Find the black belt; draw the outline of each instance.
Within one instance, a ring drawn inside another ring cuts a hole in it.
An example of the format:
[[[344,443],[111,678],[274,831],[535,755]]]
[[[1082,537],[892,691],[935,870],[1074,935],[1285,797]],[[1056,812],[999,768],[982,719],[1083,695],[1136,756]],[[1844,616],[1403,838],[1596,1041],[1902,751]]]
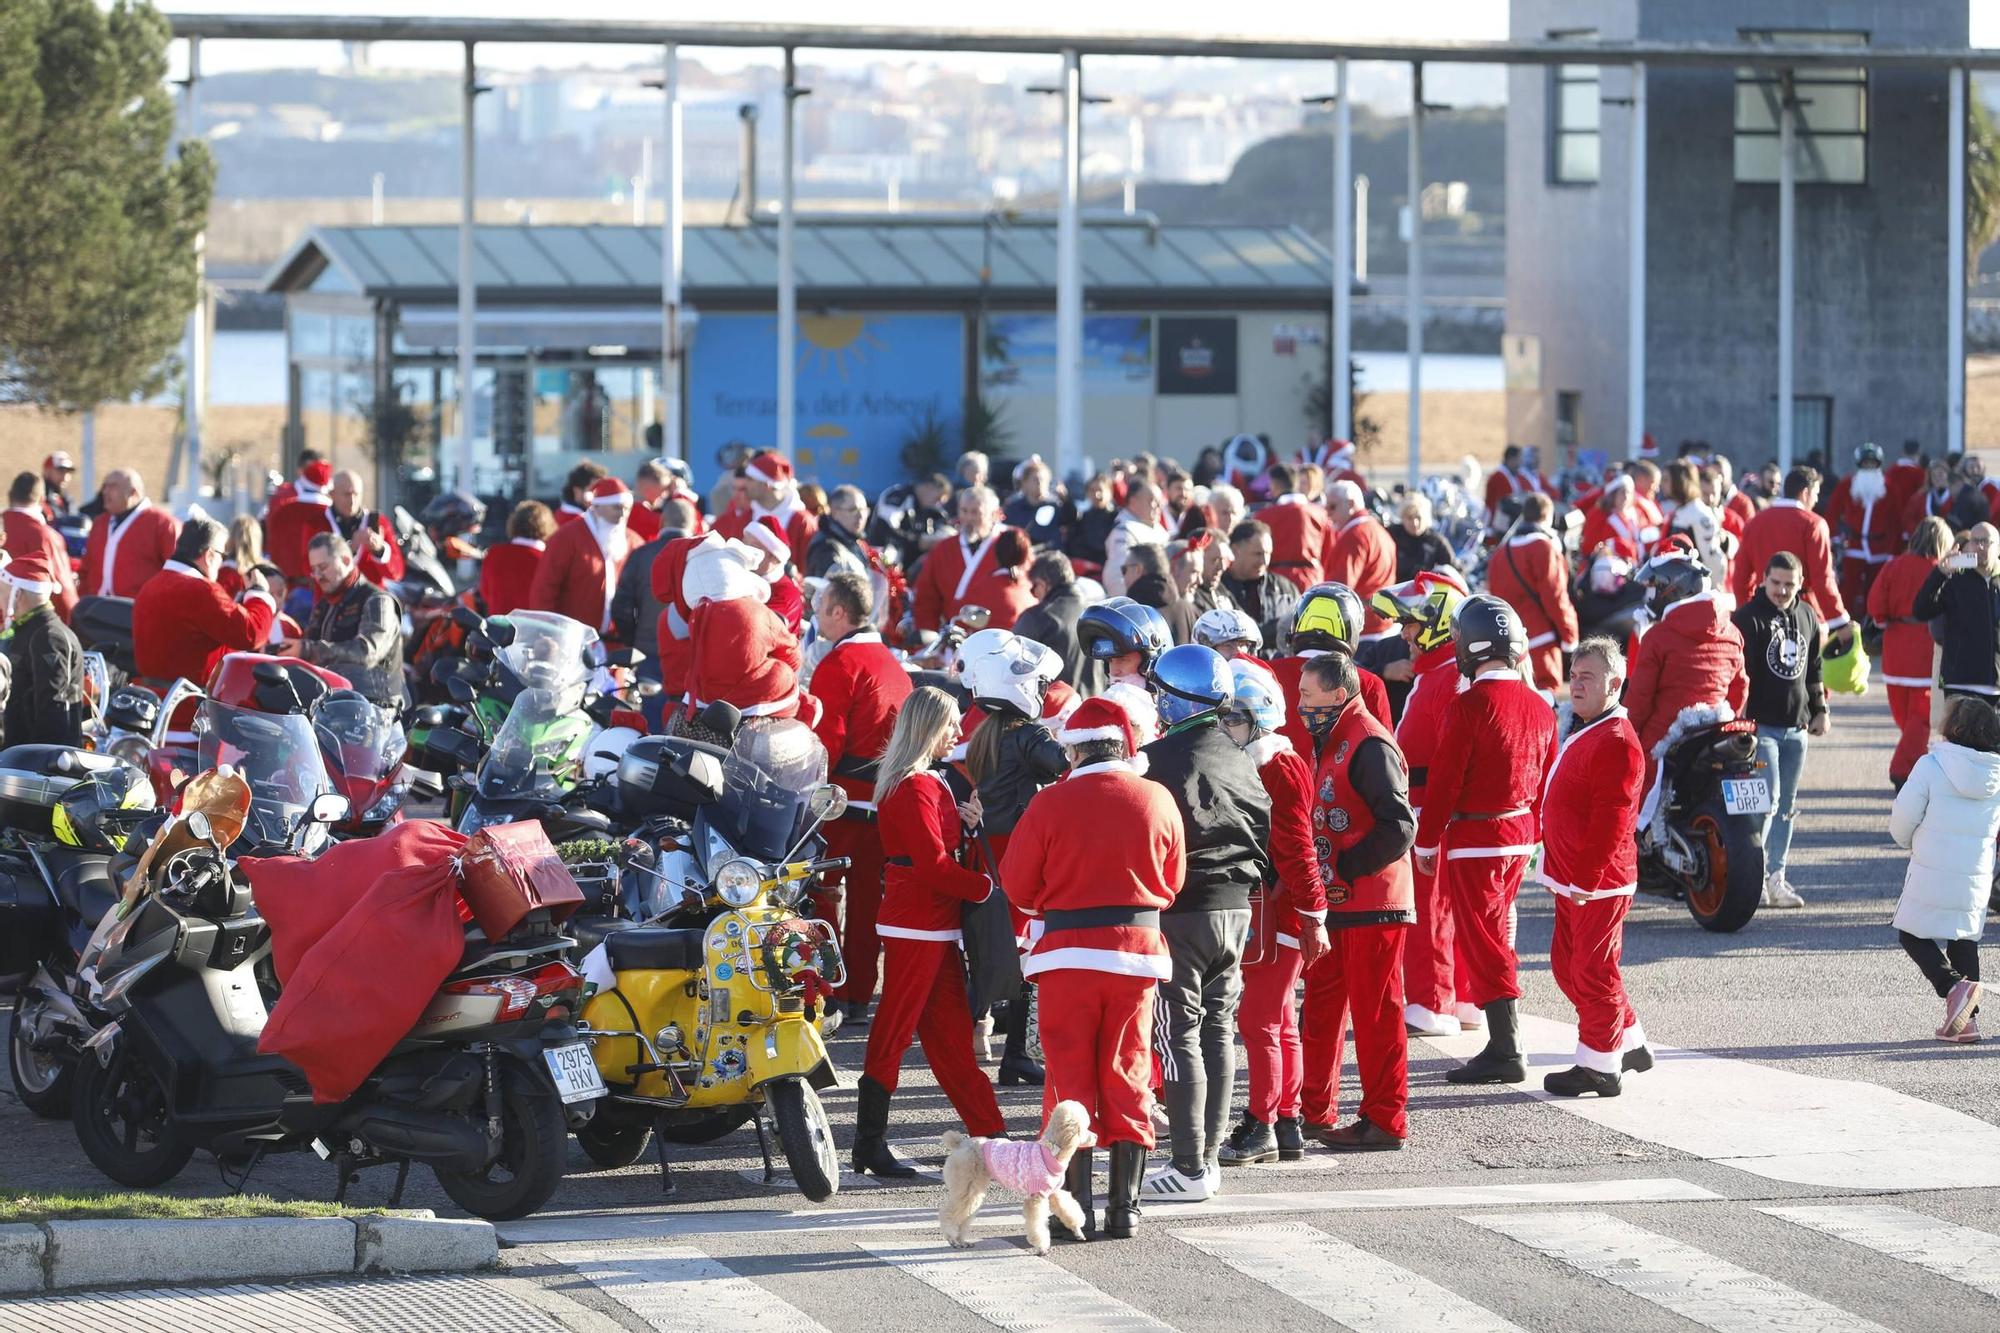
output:
[[[1119,906],[1105,906],[1092,908],[1049,911],[1043,914],[1045,929],[1051,931],[1116,926],[1139,926],[1158,929],[1161,915],[1157,909]]]
[[[899,856],[885,857],[885,865],[907,868],[914,868],[914,863],[911,858]]]
[[[1299,560],[1301,561],[1273,561],[1270,567],[1274,569],[1295,568],[1313,568],[1313,562]]]

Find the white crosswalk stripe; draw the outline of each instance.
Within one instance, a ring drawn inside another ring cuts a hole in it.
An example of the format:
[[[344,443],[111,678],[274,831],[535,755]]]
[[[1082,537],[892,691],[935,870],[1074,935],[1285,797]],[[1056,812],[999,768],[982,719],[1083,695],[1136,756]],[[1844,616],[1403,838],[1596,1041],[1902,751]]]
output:
[[[639,1248],[566,1253],[562,1259],[601,1292],[662,1333],[699,1327],[705,1333],[826,1333],[820,1323],[729,1267],[690,1247],[643,1247]]]
[[[1398,1333],[1419,1328],[1440,1333],[1521,1333],[1515,1324],[1425,1278],[1316,1228],[1297,1224],[1260,1224],[1240,1227],[1172,1231],[1172,1236],[1218,1259],[1245,1276],[1292,1299],[1356,1333]]]
[[[1954,1224],[1892,1205],[1766,1206],[1760,1211],[1933,1272],[1991,1297],[2000,1298],[2000,1235]]]
[[[1506,1236],[1718,1333],[1887,1333],[1881,1326],[1686,1244],[1599,1212],[1557,1212],[1525,1214],[1469,1215],[1462,1220]]]
[[[1101,1330],[1105,1333],[1172,1333],[1171,1327],[1105,1293],[1064,1268],[1021,1247],[1018,1241],[990,1238],[968,1249],[954,1249],[942,1240],[920,1241],[863,1240],[856,1243],[877,1257],[921,1281],[980,1318],[1010,1333],[1057,1328]]]

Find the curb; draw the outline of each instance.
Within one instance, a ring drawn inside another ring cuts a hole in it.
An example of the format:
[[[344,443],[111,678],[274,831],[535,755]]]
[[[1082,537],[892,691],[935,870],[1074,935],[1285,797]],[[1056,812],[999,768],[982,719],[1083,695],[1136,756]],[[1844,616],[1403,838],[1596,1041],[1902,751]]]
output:
[[[490,1222],[473,1220],[383,1216],[346,1218],[264,1218],[185,1220],[92,1220],[0,1225],[0,1295],[26,1295],[93,1287],[235,1282],[362,1274],[475,1270],[498,1264],[498,1235]]]

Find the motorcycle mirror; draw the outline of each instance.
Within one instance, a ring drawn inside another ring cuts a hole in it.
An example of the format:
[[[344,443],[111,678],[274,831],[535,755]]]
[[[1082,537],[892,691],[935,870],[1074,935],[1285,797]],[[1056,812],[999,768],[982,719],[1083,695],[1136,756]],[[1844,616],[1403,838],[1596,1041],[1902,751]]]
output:
[[[450,614],[453,624],[470,633],[478,630],[487,622],[474,609],[459,604],[453,608]]]
[[[955,622],[974,632],[985,629],[991,618],[991,611],[983,606],[969,605],[961,608],[954,617]]]
[[[308,811],[309,821],[319,824],[335,824],[346,818],[351,810],[351,804],[345,796],[337,793],[323,793],[313,799]]]
[[[505,617],[495,617],[486,621],[484,629],[485,637],[497,648],[509,647],[515,640],[516,634],[514,623]]]
[[[445,680],[446,688],[453,701],[465,705],[473,704],[477,696],[477,691],[471,682],[461,676],[454,675]]]
[[[252,678],[259,683],[273,686],[289,684],[289,678],[281,665],[273,662],[259,662],[252,667]]]
[[[808,800],[808,810],[815,820],[823,823],[840,818],[848,807],[849,799],[845,791],[836,784],[826,784],[815,788]]]
[[[186,819],[187,828],[194,837],[203,841],[213,841],[213,832],[211,824],[205,811],[196,810],[188,815]]]

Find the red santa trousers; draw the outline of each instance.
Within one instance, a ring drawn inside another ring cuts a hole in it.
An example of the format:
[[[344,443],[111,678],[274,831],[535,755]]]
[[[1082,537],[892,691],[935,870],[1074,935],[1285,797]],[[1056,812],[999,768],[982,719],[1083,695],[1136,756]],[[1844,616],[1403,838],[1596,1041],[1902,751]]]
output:
[[[1900,736],[1889,762],[1889,774],[1892,781],[1900,781],[1908,777],[1915,764],[1928,750],[1930,735],[1931,690],[1927,687],[1905,686],[1890,684],[1886,686],[1890,710]]]
[[[879,828],[874,822],[844,819],[825,826],[828,857],[849,857],[852,863],[845,875],[841,942],[847,980],[835,993],[835,998],[846,1003],[865,1004],[873,998],[879,977],[879,959],[883,946],[876,929],[884,888],[884,857]]]
[[[1555,904],[1555,921],[1550,954],[1551,970],[1559,988],[1577,1010],[1579,1033],[1577,1063],[1604,1073],[1619,1073],[1625,1033],[1639,1022],[1624,988],[1620,969],[1623,924],[1632,900],[1627,896],[1581,901],[1558,895]]]
[[[1843,555],[1839,562],[1838,585],[1842,600],[1857,618],[1862,614],[1860,608],[1866,608],[1868,595],[1876,576],[1886,567],[1886,563],[1872,563],[1857,555]]]
[[[1089,1109],[1098,1146],[1131,1141],[1152,1149],[1156,1141],[1149,1109],[1153,1012],[1156,983],[1153,979],[1071,968],[1040,972],[1035,978],[1045,1070],[1044,1121],[1060,1100],[1075,1100]]]
[[[1563,671],[1561,646],[1554,642],[1529,649],[1528,660],[1531,670],[1531,677],[1534,687],[1545,694],[1553,694],[1565,689],[1565,676]]]
[[[1248,1110],[1251,1117],[1268,1124],[1281,1117],[1292,1118],[1300,1114],[1303,1071],[1301,1039],[1294,991],[1303,966],[1299,949],[1277,944],[1268,959],[1242,967],[1243,988],[1238,1010],[1238,1030],[1245,1047],[1249,1089]]]
[[[1455,994],[1453,979],[1456,950],[1450,905],[1440,876],[1412,867],[1416,922],[1406,933],[1403,968],[1406,1003],[1423,1007],[1435,1015],[1449,1015]]]
[[[1528,862],[1525,854],[1464,856],[1452,860],[1448,839],[1439,875],[1447,889],[1459,958],[1458,1000],[1480,1008],[1498,999],[1519,999],[1520,993],[1510,917]]]
[[[920,1040],[926,1060],[970,1135],[989,1138],[1006,1132],[992,1083],[977,1061],[972,1044],[972,1025],[960,948],[955,941],[884,939],[883,995],[868,1036],[863,1071],[892,1093],[897,1086],[902,1058],[913,1037]]]
[[[1361,1089],[1359,1112],[1378,1128],[1399,1137],[1407,1137],[1407,1037],[1403,1014],[1402,962],[1406,925],[1382,924],[1330,928],[1328,950],[1306,972],[1301,1030],[1304,1072],[1300,1110],[1308,1124],[1337,1124],[1340,1068],[1350,1019],[1355,1032],[1356,1063]]]

